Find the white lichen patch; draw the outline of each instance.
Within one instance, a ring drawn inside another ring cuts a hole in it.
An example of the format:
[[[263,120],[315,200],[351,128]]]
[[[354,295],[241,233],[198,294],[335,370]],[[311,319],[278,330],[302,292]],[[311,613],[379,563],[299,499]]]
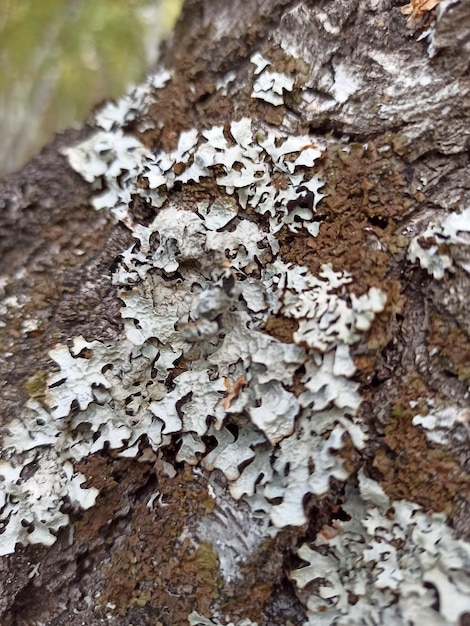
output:
[[[295,78],[279,72],[272,72],[266,68],[272,64],[258,52],[251,57],[251,63],[255,65],[255,69],[254,73],[256,77],[253,83],[252,97],[263,100],[275,106],[283,105],[284,101],[283,97],[284,91],[291,91],[295,82]]]
[[[359,490],[350,488],[346,494],[346,503],[343,508],[350,518],[348,521],[336,521],[334,527],[324,528],[311,545],[304,544],[297,553],[307,564],[291,573],[299,588],[303,589],[313,582],[315,591],[308,598],[309,625],[357,626],[367,624],[383,624],[401,626],[407,624],[458,625],[461,616],[468,611],[470,592],[470,547],[465,541],[454,539],[443,514],[426,515],[418,505],[405,501],[391,502],[378,484],[365,476],[361,470],[359,474]]]
[[[387,295],[378,288],[370,288],[368,293],[358,298],[353,294],[349,297],[345,286],[352,282],[352,277],[346,273],[334,273],[329,265],[324,265],[318,277],[313,277],[303,266],[287,267],[279,260],[275,266],[283,269],[284,291],[278,310],[286,317],[298,320],[299,329],[294,333],[294,339],[297,343],[322,351],[340,344],[353,344],[359,340],[361,333],[368,330],[376,314],[384,309]]]
[[[432,407],[430,412],[426,415],[416,415],[413,419],[413,425],[420,426],[424,429],[429,440],[436,443],[448,446],[451,440],[458,441],[464,444],[468,444],[468,440],[470,436],[470,409],[453,405],[448,406]]]
[[[116,102],[108,102],[96,113],[94,121],[96,126],[108,132],[115,128],[123,127],[132,122],[146,110],[148,106],[153,100],[152,94],[153,90],[162,88],[171,78],[171,74],[166,70],[162,70],[155,74],[151,75],[145,82],[138,86],[131,88],[128,93]]]
[[[25,545],[38,543],[51,546],[56,540],[55,532],[62,526],[68,524],[68,516],[60,511],[66,497],[74,507],[86,509],[93,505],[98,491],[94,489],[82,489],[81,485],[85,480],[84,476],[74,471],[72,464],[68,461],[64,462],[64,457],[51,446],[44,449],[38,448],[22,458],[22,463],[4,461],[0,461],[0,509],[6,517],[0,521],[3,527],[0,537],[0,556],[14,552],[17,542]]]
[[[80,336],[50,352],[58,370],[48,378],[44,402],[29,401],[23,419],[10,425],[0,466],[2,553],[13,552],[16,542],[50,544],[68,519],[61,511],[65,502],[85,508],[93,504],[97,491],[82,488],[84,477],[75,472],[72,463],[108,446],[129,459],[138,454],[143,438],[157,455],[176,450],[176,461],[191,464],[195,472],[223,476],[228,490],[211,489],[221,510],[220,525],[203,518],[193,530],[195,541],[210,541],[218,554],[222,579],[235,578],[263,540],[287,526],[301,526],[308,522],[304,504],[310,494],[320,497],[329,491],[331,480],[346,482],[349,475],[341,454],[346,445],[362,450],[368,435],[359,415],[361,400],[350,347],[362,339],[386,304],[386,293],[373,287],[357,298],[352,291],[354,277],[325,264],[316,275],[301,263],[287,264],[280,255],[279,230],[304,231],[315,237],[321,225],[314,219],[323,184],[314,172],[322,150],[308,135],[288,136],[244,118],[201,130],[191,129],[181,133],[175,150],[153,152],[124,130],[140,105],[128,101],[105,108],[98,119],[100,129],[84,143],[65,151],[73,167],[99,191],[93,206],[114,215],[131,229],[136,242],[120,254],[113,280],[122,302],[123,336],[119,341],[88,342]],[[358,490],[348,485],[343,509],[351,519],[337,522],[298,552],[307,564],[291,575],[306,594],[310,624],[456,624],[468,605],[470,560],[468,546],[453,538],[443,515],[427,515],[411,502],[390,502],[380,486],[360,473]],[[407,254],[439,279],[454,264],[466,270],[470,209],[450,215],[423,235],[431,245],[414,238]],[[254,54],[255,76],[252,96],[280,104],[293,79],[269,71],[269,62]],[[436,436],[459,421],[453,414],[437,411],[414,422]],[[138,196],[154,209],[154,219],[144,225],[136,222],[129,205]],[[265,332],[269,319],[285,320],[293,333],[284,343]],[[212,198],[193,197],[193,189],[210,178]],[[211,619],[192,613],[191,624],[219,624],[219,615]],[[237,526],[237,533],[227,540],[225,523]],[[131,92],[130,101],[149,98]],[[165,83],[165,75],[153,87]]]
[[[345,103],[360,87],[360,84],[357,78],[347,66],[343,64],[337,64],[334,68],[334,82],[331,90],[336,101],[341,104]]]
[[[421,234],[413,238],[409,246],[407,255],[409,260],[413,262],[418,260],[422,268],[427,270],[435,279],[440,280],[444,277],[445,270],[451,269],[454,265],[458,265],[468,273],[470,273],[470,207],[462,211],[449,214],[439,225],[431,225]],[[442,246],[446,246],[446,252],[439,252]]]

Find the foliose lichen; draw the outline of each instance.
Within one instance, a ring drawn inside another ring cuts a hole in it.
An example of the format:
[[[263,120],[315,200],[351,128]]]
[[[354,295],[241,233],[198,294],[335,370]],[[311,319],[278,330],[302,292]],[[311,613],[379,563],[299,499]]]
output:
[[[314,219],[323,184],[314,170],[323,149],[308,135],[292,136],[244,117],[226,125],[183,131],[174,151],[153,151],[125,129],[170,76],[162,71],[116,105],[107,105],[96,117],[97,130],[86,142],[65,151],[71,165],[99,191],[93,202],[96,209],[109,211],[132,231],[136,243],[121,253],[113,279],[123,303],[124,336],[118,341],[101,342],[75,337],[70,346],[57,346],[50,354],[59,370],[48,379],[43,404],[34,397],[28,402],[22,422],[11,424],[0,468],[3,490],[1,504],[3,554],[13,552],[16,543],[53,543],[57,529],[69,522],[61,509],[65,500],[84,508],[93,506],[97,490],[80,488],[84,478],[72,464],[107,446],[128,458],[137,454],[143,437],[154,452],[177,447],[176,461],[223,473],[233,499],[247,502],[267,537],[287,526],[303,526],[307,521],[304,503],[309,494],[327,494],[332,480],[346,481],[349,473],[340,454],[347,438],[357,450],[363,450],[368,434],[358,414],[362,399],[349,346],[359,342],[388,303],[384,290],[372,286],[358,298],[350,288],[354,277],[325,263],[316,275],[300,263],[286,263],[280,254],[278,235],[284,229],[317,237],[321,225]],[[306,601],[312,624],[380,623],[403,624],[419,617],[436,624],[457,624],[469,592],[469,547],[452,538],[442,516],[424,514],[414,503],[391,502],[378,484],[360,474],[358,490],[347,486],[344,510],[351,519],[339,524],[325,543],[320,536],[298,553],[309,565],[291,573],[301,589],[314,582]],[[293,79],[265,69],[270,64],[260,54],[254,55],[253,96],[274,105],[282,104],[283,92],[293,88]],[[174,190],[191,189],[211,179],[218,196],[185,203],[175,199]],[[452,243],[468,225],[466,212],[460,218],[450,217],[434,235]],[[292,340],[282,342],[265,331],[269,320],[277,316],[293,322]],[[155,212],[149,224],[136,222],[130,204],[139,197]],[[409,259],[418,258],[427,268],[429,253],[417,241],[410,248]],[[188,617],[192,625],[221,623],[194,613]],[[254,623],[244,619],[237,626]]]
[[[446,270],[452,270],[455,264],[470,274],[470,258],[469,254],[470,236],[470,209],[466,208],[462,211],[449,214],[438,224],[431,225],[421,234],[413,238],[408,249],[408,259],[413,262],[418,260],[422,268],[426,269],[428,273],[438,280],[442,279]]]
[[[458,624],[460,616],[467,611],[470,588],[470,546],[464,541],[454,539],[443,514],[426,515],[418,505],[405,501],[391,502],[379,485],[360,470],[359,475],[359,488],[349,488],[344,507],[349,519],[337,522],[330,532],[319,533],[312,546],[304,544],[297,553],[308,564],[292,572],[292,576],[301,590],[312,583],[313,592],[308,598],[309,624],[316,625],[376,624],[381,623],[397,625],[420,623],[424,620],[433,625]]]

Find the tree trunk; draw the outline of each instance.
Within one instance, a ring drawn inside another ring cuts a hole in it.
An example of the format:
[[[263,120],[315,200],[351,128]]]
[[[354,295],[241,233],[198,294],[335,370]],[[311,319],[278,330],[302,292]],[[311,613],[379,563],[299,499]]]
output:
[[[470,110],[470,1],[414,1],[402,10],[394,0],[230,0],[189,0],[153,75],[119,102],[107,104],[80,133],[67,132],[0,187],[2,444],[0,511],[0,613],[3,626],[34,624],[200,625],[209,624],[470,624],[469,436],[470,322],[467,304],[470,285],[470,186],[468,177]]]

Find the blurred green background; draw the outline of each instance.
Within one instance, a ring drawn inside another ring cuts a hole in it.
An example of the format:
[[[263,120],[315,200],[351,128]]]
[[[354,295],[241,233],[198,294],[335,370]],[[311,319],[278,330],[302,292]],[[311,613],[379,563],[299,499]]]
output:
[[[130,84],[139,82],[156,60],[159,42],[170,32],[180,12],[182,0],[0,0],[0,176],[21,166],[59,130],[82,123],[93,105],[107,98],[119,97]]]

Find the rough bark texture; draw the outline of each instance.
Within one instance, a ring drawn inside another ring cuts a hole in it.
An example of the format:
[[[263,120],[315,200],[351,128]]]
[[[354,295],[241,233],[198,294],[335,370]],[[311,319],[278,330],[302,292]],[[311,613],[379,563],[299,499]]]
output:
[[[412,22],[400,13],[401,3],[391,0],[230,0],[188,0],[177,28],[162,53],[160,65],[173,75],[147,110],[142,109],[126,129],[152,152],[175,150],[182,131],[209,129],[248,117],[257,133],[280,131],[284,137],[306,136],[324,148],[314,170],[325,185],[314,215],[321,225],[317,236],[283,227],[277,235],[283,262],[302,265],[317,277],[325,264],[352,275],[348,293],[360,297],[377,288],[386,294],[386,304],[351,350],[362,400],[357,416],[369,438],[359,450],[346,434],[339,453],[349,474],[348,481],[332,477],[327,493],[306,496],[307,524],[284,528],[275,538],[266,538],[242,564],[242,576],[231,582],[218,571],[220,558],[208,536],[197,545],[180,538],[208,517],[214,533],[245,534],[250,508],[240,502],[234,518],[225,479],[175,462],[174,443],[157,456],[140,440],[139,460],[123,457],[108,445],[74,465],[99,492],[95,505],[84,512],[65,501],[63,511],[70,514],[70,526],[61,529],[53,547],[17,545],[15,553],[0,558],[0,618],[2,625],[183,625],[193,610],[209,618],[215,611],[237,624],[244,618],[266,625],[305,624],[309,589],[316,594],[321,571],[304,590],[297,590],[290,573],[303,563],[296,554],[301,545],[336,532],[348,515],[341,510],[349,489],[356,489],[359,469],[379,484],[392,503],[403,500],[415,503],[428,515],[442,512],[455,537],[470,540],[468,393],[470,378],[469,245],[461,233],[456,240],[436,235],[446,216],[470,208],[469,148],[470,108],[470,1],[443,2],[436,22],[436,10],[423,12]],[[0,184],[0,276],[2,325],[0,338],[1,424],[5,434],[14,419],[23,419],[28,397],[46,404],[47,376],[57,370],[47,352],[81,334],[88,341],[118,341],[123,334],[119,294],[111,279],[120,256],[134,241],[130,227],[150,224],[158,211],[136,196],[130,206],[133,224],[117,222],[109,211],[96,211],[91,204],[94,188],[73,171],[61,151],[91,136],[93,129],[88,127],[79,134],[66,132],[23,169]],[[253,97],[253,64],[249,59],[258,51],[271,62],[273,71],[295,78],[293,89],[284,91],[280,106]],[[221,192],[212,178],[188,185],[174,184],[169,200],[173,206],[196,210],[197,201],[214,201]],[[298,323],[275,313],[265,321],[264,332],[284,343],[292,342]],[[435,257],[450,259],[442,274],[426,271],[426,252],[436,245]],[[434,439],[414,418],[434,414],[438,432]],[[470,613],[463,611],[441,623],[467,624]],[[302,392],[304,371],[298,371],[289,391]],[[423,233],[419,257],[410,255],[410,242]],[[418,37],[428,28],[434,33],[432,42]],[[149,498],[157,492],[161,507],[149,506]],[[362,623],[345,612],[344,623]],[[439,612],[439,590],[436,582],[437,599],[431,611]],[[260,218],[246,210],[246,221]],[[351,612],[358,599],[350,594]],[[328,611],[318,604],[319,616]]]

